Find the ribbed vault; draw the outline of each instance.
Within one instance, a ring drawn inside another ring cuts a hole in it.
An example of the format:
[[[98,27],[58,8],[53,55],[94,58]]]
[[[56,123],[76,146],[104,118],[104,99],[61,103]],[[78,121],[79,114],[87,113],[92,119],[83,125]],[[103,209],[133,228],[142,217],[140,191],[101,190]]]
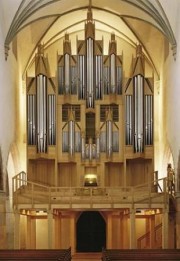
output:
[[[21,62],[23,69],[24,74],[39,43],[42,41],[45,47],[49,46],[55,42],[58,38],[62,37],[67,30],[70,33],[74,33],[83,30],[86,17],[87,10],[90,4],[93,12],[93,17],[96,23],[96,29],[106,32],[110,32],[114,31],[118,37],[122,38],[130,44],[135,46],[138,42],[141,43],[150,62],[154,68],[158,76],[159,72],[160,62],[162,56],[161,49],[162,44],[165,41],[171,45],[175,54],[176,45],[176,41],[168,19],[166,15],[160,0],[102,0],[104,1],[98,0],[79,0],[75,1],[69,0],[16,0],[16,7],[19,6],[14,16],[6,29],[7,33],[5,41],[5,54],[7,59],[10,44],[18,40],[18,44],[22,47],[23,53]],[[153,47],[156,46],[156,51]]]

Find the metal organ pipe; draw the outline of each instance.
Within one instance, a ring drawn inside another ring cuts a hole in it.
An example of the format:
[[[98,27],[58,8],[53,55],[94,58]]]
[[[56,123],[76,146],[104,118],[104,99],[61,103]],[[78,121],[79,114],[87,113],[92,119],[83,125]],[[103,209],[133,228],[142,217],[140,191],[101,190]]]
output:
[[[89,160],[92,161],[93,157],[93,145],[92,138],[89,138]]]
[[[110,79],[111,93],[114,94],[116,93],[116,58],[115,54],[111,54],[110,57]]]
[[[102,99],[102,56],[98,55],[96,55],[95,58],[95,62],[96,66],[95,67],[96,69],[95,74],[96,90],[96,99]]]
[[[70,76],[70,55],[66,53],[64,57],[64,82],[65,94],[69,94],[70,92],[70,81],[71,83]]]
[[[109,159],[112,155],[113,141],[113,123],[111,117],[108,116],[108,119],[106,121],[106,150],[107,156]],[[110,114],[110,111],[109,112]]]
[[[126,95],[125,105],[126,107],[126,145],[132,145],[132,95]]]
[[[71,116],[68,122],[68,133],[69,149],[69,155],[72,157],[74,155],[75,149],[75,122],[72,118]],[[71,113],[72,115],[72,112]]]
[[[78,58],[78,67],[79,83],[79,88],[78,95],[79,99],[85,99],[85,59],[84,55],[79,55]]]
[[[153,96],[151,95],[145,95],[145,144],[148,145],[152,145],[153,135]]]
[[[48,138],[49,142],[49,145],[55,145],[56,130],[55,121],[55,95],[48,95],[48,122],[49,134],[48,132],[49,140]]]
[[[88,38],[87,41],[87,72],[86,70],[87,77],[86,81],[87,87],[87,108],[94,108],[94,63],[93,59],[94,57],[94,40],[90,38]]]
[[[100,157],[100,136],[101,135],[97,134],[96,139],[96,158],[99,159]]]
[[[38,152],[47,152],[47,77],[41,74],[39,75],[38,75],[36,79],[37,81],[37,146]]]
[[[27,112],[28,116],[28,144],[31,145],[35,145],[36,143],[36,113],[36,112],[35,95],[28,95],[27,98],[28,108]]]
[[[142,75],[138,75],[134,77],[134,151],[137,152],[143,152],[143,132],[144,134],[143,127],[143,82],[144,78]]]
[[[85,146],[85,137],[84,133],[82,133],[81,138],[81,156],[82,160],[85,160],[86,155]]]

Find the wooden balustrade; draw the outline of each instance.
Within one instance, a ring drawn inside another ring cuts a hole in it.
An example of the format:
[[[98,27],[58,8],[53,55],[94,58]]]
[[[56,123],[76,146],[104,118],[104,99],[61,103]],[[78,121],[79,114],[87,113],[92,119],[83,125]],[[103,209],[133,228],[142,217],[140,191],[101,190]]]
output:
[[[38,261],[47,261],[45,260],[52,261],[71,261],[71,248],[67,249],[62,249],[54,250],[40,249],[36,250],[32,249],[18,250],[0,250],[0,260],[3,261],[24,261],[26,260],[31,261],[29,260]]]
[[[180,259],[180,249],[103,249],[102,254],[102,261],[122,261],[120,260],[127,261],[137,260],[140,261],[161,261],[159,260],[168,261],[179,261]]]

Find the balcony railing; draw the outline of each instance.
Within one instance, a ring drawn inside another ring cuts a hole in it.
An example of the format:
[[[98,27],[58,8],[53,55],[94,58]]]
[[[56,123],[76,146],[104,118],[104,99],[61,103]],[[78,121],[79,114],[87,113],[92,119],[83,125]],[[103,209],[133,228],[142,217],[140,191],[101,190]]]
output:
[[[109,207],[118,207],[119,204],[149,204],[156,203],[167,204],[169,199],[169,194],[168,187],[167,178],[163,178],[152,182],[141,184],[137,186],[115,187],[62,187],[48,186],[33,182],[27,180],[26,173],[22,171],[13,178],[13,205],[24,204],[31,204],[32,206],[36,204],[55,204],[68,205],[69,207],[82,206],[84,203],[90,207],[96,207],[100,204]]]

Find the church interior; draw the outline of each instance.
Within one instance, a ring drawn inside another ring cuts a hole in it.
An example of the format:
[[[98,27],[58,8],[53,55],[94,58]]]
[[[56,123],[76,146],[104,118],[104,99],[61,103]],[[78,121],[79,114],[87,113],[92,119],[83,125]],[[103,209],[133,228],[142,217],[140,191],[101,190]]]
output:
[[[180,39],[180,4],[178,0],[102,0],[34,0],[1,0],[0,5],[0,101],[0,249],[71,249],[71,253],[98,253],[105,249],[180,249],[180,203],[179,199],[180,185],[180,138],[179,134],[180,124],[178,113],[180,109],[179,95],[180,77],[179,79],[180,57],[178,46]]]

